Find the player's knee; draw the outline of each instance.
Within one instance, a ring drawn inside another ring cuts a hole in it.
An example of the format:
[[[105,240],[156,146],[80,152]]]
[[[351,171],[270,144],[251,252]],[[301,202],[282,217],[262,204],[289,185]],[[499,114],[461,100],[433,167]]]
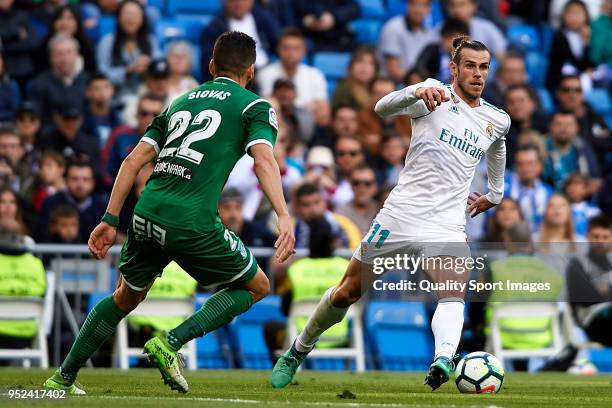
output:
[[[257,284],[253,285],[250,291],[253,298],[253,302],[257,302],[267,296],[270,292],[270,283],[267,277],[264,276],[263,278],[257,280]]]
[[[359,300],[361,296],[361,291],[359,286],[353,285],[342,285],[338,287],[333,293],[330,300],[332,304],[337,307],[347,307],[355,303]]]
[[[141,292],[137,292],[129,289],[126,285],[121,285],[114,291],[113,295],[113,299],[116,304],[118,308],[127,313],[128,313],[135,309],[138,305],[141,302],[145,299],[146,295],[145,291]]]

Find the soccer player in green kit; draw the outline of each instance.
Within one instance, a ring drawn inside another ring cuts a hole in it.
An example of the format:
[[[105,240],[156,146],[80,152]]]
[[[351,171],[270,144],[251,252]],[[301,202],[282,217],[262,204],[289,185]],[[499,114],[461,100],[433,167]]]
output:
[[[247,35],[239,32],[227,32],[217,39],[209,66],[214,79],[179,97],[160,115],[155,118],[135,148],[123,162],[112,190],[106,214],[91,234],[88,245],[92,255],[98,259],[103,258],[115,240],[118,215],[139,171],[155,160],[154,170],[136,206],[126,240],[122,248],[118,268],[121,274],[118,286],[114,293],[97,304],[87,317],[68,355],[54,375],[43,384],[45,388],[66,390],[70,394],[77,395],[86,393],[75,380],[79,369],[114,331],[118,323],[144,299],[154,280],[171,260],[175,261],[203,286],[222,286],[200,309],[179,326],[148,341],[144,347],[144,352],[161,373],[165,383],[175,390],[188,392],[188,384],[182,374],[181,360],[178,351],[185,343],[225,325],[268,294],[270,283],[250,252],[235,234],[226,229],[217,216],[217,203],[221,192],[234,165],[246,152],[254,158],[254,169],[262,188],[278,217],[279,236],[275,244],[277,261],[283,262],[291,256],[295,242],[292,224],[283,195],[280,172],[272,151],[278,129],[276,115],[269,102],[244,88],[254,77],[255,41]]]

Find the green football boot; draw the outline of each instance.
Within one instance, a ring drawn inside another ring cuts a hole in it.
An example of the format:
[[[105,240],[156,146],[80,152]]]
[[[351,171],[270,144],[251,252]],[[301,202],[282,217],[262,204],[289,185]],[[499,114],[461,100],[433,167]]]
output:
[[[67,382],[62,376],[60,371],[58,368],[53,375],[44,382],[43,388],[47,390],[62,390],[66,391],[66,394],[75,396],[86,395],[86,393],[81,384],[77,382],[71,383]]]
[[[157,367],[161,374],[165,384],[169,386],[172,390],[176,390],[185,394],[188,390],[188,384],[183,375],[183,360],[181,354],[171,349],[168,344],[166,338],[166,334],[164,331],[160,336],[152,338],[145,343],[143,353],[147,355],[148,361],[156,367]]]
[[[273,388],[283,388],[292,382],[294,376],[298,368],[307,355],[309,353],[301,353],[297,351],[293,344],[290,349],[281,356],[273,368],[271,379],[271,384]]]
[[[440,357],[436,358],[429,368],[429,372],[425,378],[424,385],[429,385],[433,391],[440,387],[444,383],[448,381],[452,372],[454,371],[456,364],[459,360],[459,355],[455,355],[452,359],[445,357]]]

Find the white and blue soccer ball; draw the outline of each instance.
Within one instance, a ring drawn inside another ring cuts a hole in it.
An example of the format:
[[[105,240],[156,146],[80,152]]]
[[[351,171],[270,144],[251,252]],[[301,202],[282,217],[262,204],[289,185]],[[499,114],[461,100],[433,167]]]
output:
[[[502,365],[496,357],[491,354],[484,352],[473,352],[462,358],[455,369],[455,382],[460,392],[465,393],[495,393],[499,392],[503,384],[504,378],[504,370]]]

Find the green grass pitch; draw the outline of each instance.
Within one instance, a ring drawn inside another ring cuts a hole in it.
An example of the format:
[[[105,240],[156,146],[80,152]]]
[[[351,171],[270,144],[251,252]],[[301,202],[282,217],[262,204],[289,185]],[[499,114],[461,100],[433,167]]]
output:
[[[53,370],[0,368],[0,405],[13,407],[30,406],[129,408],[152,407],[252,407],[259,406],[282,407],[327,407],[331,408],[356,407],[388,408],[401,407],[516,407],[560,408],[571,407],[612,407],[612,376],[604,375],[588,377],[563,374],[540,374],[510,373],[506,375],[504,386],[500,393],[495,395],[476,395],[460,394],[452,381],[434,392],[428,391],[428,387],[422,385],[424,373],[410,373],[370,372],[363,374],[303,371],[297,374],[297,383],[281,390],[272,389],[269,385],[270,371],[221,370],[203,370],[185,373],[190,385],[189,394],[180,394],[171,391],[164,386],[157,371],[150,369],[134,369],[126,372],[108,369],[83,369],[78,378],[89,394],[83,397],[71,397],[64,400],[8,400],[7,389],[37,389]]]

